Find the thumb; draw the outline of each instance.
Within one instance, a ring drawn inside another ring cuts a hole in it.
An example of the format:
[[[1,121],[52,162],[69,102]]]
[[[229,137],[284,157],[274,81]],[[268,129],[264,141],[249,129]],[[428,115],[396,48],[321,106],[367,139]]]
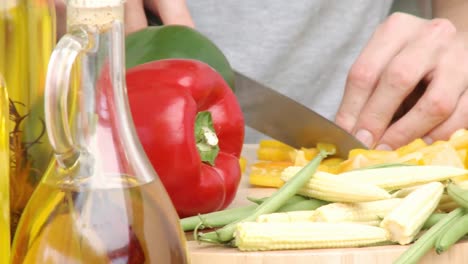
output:
[[[185,0],[147,0],[146,5],[149,10],[155,14],[158,14],[164,24],[168,25],[173,24],[183,25],[191,27],[195,27],[193,20],[191,16]]]

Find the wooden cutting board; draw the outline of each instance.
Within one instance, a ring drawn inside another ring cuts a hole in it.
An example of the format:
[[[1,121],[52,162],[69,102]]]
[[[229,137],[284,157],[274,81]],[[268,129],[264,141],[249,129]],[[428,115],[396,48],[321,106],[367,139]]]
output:
[[[228,248],[220,246],[208,244],[200,244],[192,239],[191,234],[187,233],[189,254],[191,258],[191,264],[313,264],[317,263],[336,264],[340,263],[347,264],[390,264],[409,247],[396,245],[386,246],[355,248],[327,249],[295,250],[272,251],[258,252],[242,252],[234,248]],[[426,254],[420,263],[427,264],[451,264],[468,263],[468,241],[462,241],[451,247],[450,250],[438,256],[434,250]],[[250,204],[246,199],[247,196],[256,197],[264,197],[269,195],[275,190],[270,188],[256,188],[248,185],[248,168],[243,177],[235,199],[230,207],[237,207]],[[249,162],[248,167],[255,161],[257,145],[245,145],[243,151],[243,155]]]

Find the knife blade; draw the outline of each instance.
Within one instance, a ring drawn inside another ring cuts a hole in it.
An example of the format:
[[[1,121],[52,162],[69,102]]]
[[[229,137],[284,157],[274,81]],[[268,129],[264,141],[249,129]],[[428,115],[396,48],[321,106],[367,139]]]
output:
[[[368,148],[346,131],[331,121],[296,101],[235,70],[235,92],[243,112],[246,125],[264,134],[289,145],[296,148],[305,147],[314,147],[318,143],[331,143],[337,145],[337,156],[346,158],[349,151],[355,148]]]
[[[236,94],[241,106],[246,124],[250,127],[270,137],[296,148],[305,147],[314,147],[318,143],[331,143],[337,146],[337,156],[345,158],[350,150],[356,148],[362,148],[366,149],[368,148],[346,131],[321,115],[288,97],[235,70],[234,69],[235,77]],[[162,25],[160,18],[156,16],[149,10],[145,9],[145,14],[149,25]]]

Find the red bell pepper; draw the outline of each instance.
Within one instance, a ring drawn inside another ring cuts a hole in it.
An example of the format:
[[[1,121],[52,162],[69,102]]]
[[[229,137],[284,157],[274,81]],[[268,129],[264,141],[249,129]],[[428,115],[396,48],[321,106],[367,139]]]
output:
[[[239,160],[244,138],[244,119],[236,97],[221,75],[202,61],[183,59],[167,59],[142,64],[129,69],[126,76],[129,102],[137,133],[145,151],[168,193],[180,217],[184,217],[223,209],[231,203],[236,193],[241,175]]]

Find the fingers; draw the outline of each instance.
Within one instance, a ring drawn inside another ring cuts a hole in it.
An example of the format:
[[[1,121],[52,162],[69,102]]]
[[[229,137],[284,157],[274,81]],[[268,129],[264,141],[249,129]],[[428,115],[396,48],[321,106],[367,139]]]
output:
[[[468,36],[463,40],[457,39],[461,36],[450,21],[442,19],[436,19],[429,21],[407,15],[397,14],[388,19],[375,33],[351,69],[347,81],[344,97],[336,118],[338,124],[355,135],[360,140],[368,146],[383,149],[395,148],[408,143],[415,138],[424,137],[429,140],[447,139],[455,130],[468,127],[468,70]],[[422,83],[429,84],[423,94],[415,104],[394,123],[390,125],[404,102],[417,93],[415,87]]]
[[[436,70],[436,66],[441,65],[441,59],[455,36],[456,30],[447,20],[434,20],[426,24],[415,37],[413,41],[409,42],[398,54],[393,57],[384,70],[375,90],[362,109],[356,125],[357,137],[364,131],[369,135],[364,143],[371,147],[375,145],[386,130],[399,107],[407,97],[415,88],[419,82],[430,74],[434,76],[438,74],[438,78],[434,78],[422,99],[399,121],[395,125],[397,131],[401,132],[398,128],[406,128],[405,133],[392,135],[392,129],[386,132],[388,144],[397,145],[405,143],[416,136],[423,135],[445,119],[454,109],[459,96],[463,91],[461,87],[462,80],[452,79],[451,91],[447,94],[447,82],[452,76],[450,69],[455,60],[449,60],[445,66],[441,66]]]
[[[56,27],[56,33],[57,39],[60,39],[66,32],[66,8],[64,0],[55,0],[56,20],[57,20]]]
[[[455,110],[451,116],[445,121],[438,126],[425,136],[425,139],[430,142],[438,140],[445,140],[449,138],[455,131],[461,128],[468,128],[468,93],[466,90],[458,102],[457,106]]]
[[[194,27],[194,23],[187,6],[185,0],[147,0],[146,5],[152,12],[159,15],[163,23],[167,25],[171,24],[186,25],[184,26]]]
[[[336,123],[351,133],[354,129],[362,109],[371,95],[378,82],[379,77],[387,65],[391,60],[406,44],[413,37],[414,33],[424,24],[424,20],[408,15],[400,13],[395,13],[384,23],[378,28],[351,68],[346,83],[344,96],[336,116]]]
[[[445,66],[444,71],[449,77],[444,79],[440,78],[440,85],[445,88],[444,98],[453,88],[461,90],[460,96],[454,110],[450,116],[424,136],[429,141],[446,140],[457,130],[461,128],[468,128],[468,52],[468,48],[465,43],[468,38],[468,35],[465,35],[465,39],[461,39],[460,41],[456,42],[450,53],[444,57],[444,62],[440,64]],[[457,62],[455,63],[449,63],[451,62]]]
[[[142,29],[148,26],[146,16],[144,11],[143,0],[127,0],[125,3],[125,28],[126,34],[128,34]]]
[[[463,93],[466,87],[466,77],[460,74],[454,74],[453,69],[455,65],[452,64],[443,66],[435,71],[433,79],[424,94],[416,104],[409,112],[396,122],[390,126],[381,139],[377,148],[382,149],[393,149],[408,143],[413,139],[424,137],[427,133],[443,123],[447,121],[449,126],[445,125],[440,127],[438,133],[446,134],[448,139],[449,134],[454,131],[453,127],[457,126],[460,128],[459,120],[464,117],[459,117],[466,106],[461,106],[459,112],[461,113],[453,116],[454,111],[460,103],[459,99]]]
[[[194,27],[194,24],[185,1],[186,0],[146,0],[148,1],[140,0],[127,0],[125,4],[125,8],[126,34],[140,30],[148,26],[148,25],[145,13],[145,5],[152,13],[159,15],[164,24],[174,24],[185,25],[190,27]]]

